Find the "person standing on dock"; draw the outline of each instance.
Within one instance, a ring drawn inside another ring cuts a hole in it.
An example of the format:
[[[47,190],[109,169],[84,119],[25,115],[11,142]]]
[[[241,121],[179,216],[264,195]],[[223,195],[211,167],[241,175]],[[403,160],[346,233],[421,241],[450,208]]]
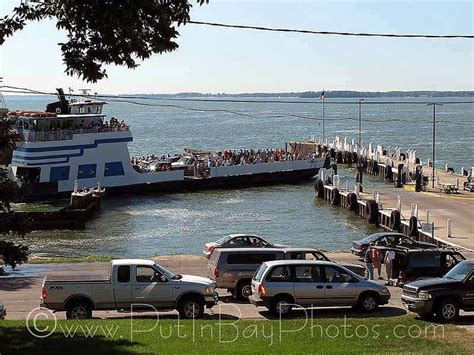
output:
[[[371,243],[367,249],[365,253],[364,260],[367,272],[367,277],[369,280],[373,280],[374,279],[373,275],[374,271],[374,267],[372,257],[372,249],[373,243]]]
[[[378,275],[378,279],[382,279],[381,272],[381,253],[379,249],[377,248],[370,248],[372,253],[371,256],[371,258],[373,262],[374,268],[378,269],[377,270]]]
[[[392,278],[393,262],[395,258],[395,251],[393,250],[387,250],[384,260],[386,267],[387,278],[387,282],[386,285],[391,285],[392,283]]]

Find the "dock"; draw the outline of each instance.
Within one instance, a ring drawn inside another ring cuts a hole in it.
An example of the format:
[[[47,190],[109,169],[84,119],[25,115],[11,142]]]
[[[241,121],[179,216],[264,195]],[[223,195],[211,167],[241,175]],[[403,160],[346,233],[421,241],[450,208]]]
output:
[[[98,188],[85,191],[76,191],[71,193],[70,204],[58,210],[52,211],[13,211],[11,212],[17,220],[27,220],[28,230],[34,230],[72,229],[84,229],[87,222],[101,209],[101,200],[105,193],[105,189]],[[2,223],[2,218],[8,218],[10,217],[0,215],[0,223]]]
[[[383,188],[367,191],[363,189],[363,181],[351,186],[342,184],[337,174],[330,175],[330,171],[322,169],[320,179],[315,182],[315,194],[332,204],[351,210],[362,218],[389,231],[398,231],[417,240],[434,243],[440,246],[452,247],[470,252],[474,251],[474,193],[463,188],[468,179],[464,172],[473,171],[472,167],[463,170],[463,174],[454,172],[453,169],[435,169],[434,173],[431,165],[421,163],[414,150],[403,150],[399,148],[385,148],[381,145],[358,146],[356,142],[347,138],[341,139],[335,136],[334,140],[319,141],[314,143],[318,148],[325,147],[329,149],[335,172],[337,171],[337,164],[345,164],[356,168],[358,172],[358,179],[363,180],[364,173],[376,176],[388,183]]]

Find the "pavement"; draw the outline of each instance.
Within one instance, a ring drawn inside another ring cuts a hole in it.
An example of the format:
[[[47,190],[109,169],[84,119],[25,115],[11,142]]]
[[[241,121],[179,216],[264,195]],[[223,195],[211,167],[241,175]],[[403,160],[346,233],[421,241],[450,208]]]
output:
[[[448,242],[473,251],[474,249],[474,193],[454,195],[448,195],[443,193],[425,192],[415,192],[402,189],[392,188],[388,188],[379,189],[380,201],[384,209],[395,209],[397,205],[398,196],[400,196],[402,207],[402,215],[406,218],[411,217],[411,204],[416,203],[418,207],[418,218],[421,223],[426,223],[426,210],[429,210],[430,222],[434,222],[435,228],[435,236]],[[451,219],[451,234],[449,237],[447,230],[447,220]]]
[[[0,284],[0,300],[7,308],[7,319],[25,320],[30,312],[37,314],[38,310],[34,311],[39,305],[41,286],[44,276],[51,274],[95,274],[106,273],[109,263],[81,263],[74,264],[24,265],[18,273],[6,278],[2,278]],[[219,297],[218,305],[205,311],[205,318],[210,319],[276,319],[263,307],[255,307],[247,302],[237,301],[225,289],[218,289]],[[393,317],[407,314],[401,303],[401,288],[389,286],[392,297],[387,305],[381,306],[378,311],[369,315],[355,311],[351,308],[340,307],[336,308],[317,308],[312,310],[311,314],[313,318],[339,318],[346,317],[350,318],[373,317]],[[162,256],[155,258],[158,263],[176,273],[207,276],[207,259],[199,256],[185,255],[175,255],[173,256]],[[349,253],[327,253],[326,255],[337,262],[347,262],[356,263],[360,262],[357,258]],[[94,318],[130,318],[130,314],[113,311],[94,311]],[[474,331],[474,316],[462,312],[458,324]],[[177,311],[159,312],[159,318],[178,318]],[[133,318],[146,317],[156,317],[150,313],[133,314]],[[305,311],[294,311],[294,317],[305,317]],[[56,313],[57,319],[65,319],[65,312]],[[385,282],[383,279],[376,282]]]

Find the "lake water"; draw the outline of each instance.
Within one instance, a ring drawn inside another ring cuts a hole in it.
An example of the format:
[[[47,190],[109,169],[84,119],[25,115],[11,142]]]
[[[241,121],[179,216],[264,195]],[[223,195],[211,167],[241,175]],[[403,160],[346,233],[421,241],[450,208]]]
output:
[[[215,240],[225,234],[239,232],[253,232],[274,241],[297,246],[318,247],[330,250],[349,249],[351,241],[373,231],[365,222],[340,209],[330,207],[314,198],[312,182],[299,184],[232,190],[223,190],[105,199],[101,213],[82,231],[56,231],[34,232],[26,240],[35,254],[79,256],[84,255],[105,255],[119,257],[148,257],[158,254],[200,254],[205,242]],[[173,153],[188,148],[211,150],[247,148],[282,148],[287,141],[309,139],[310,135],[321,136],[321,103],[310,99],[279,99],[280,103],[196,102],[161,100],[132,100],[148,106],[110,101],[105,107],[105,114],[127,122],[131,127],[135,139],[129,146],[131,155],[140,155]],[[405,104],[382,104],[390,99],[366,99],[362,106],[362,139],[367,142],[380,143],[416,150],[424,162],[431,156],[432,108],[415,102],[424,99],[391,99]],[[437,143],[437,164],[442,167],[446,162],[460,172],[461,166],[474,166],[474,104],[446,105],[437,108]],[[358,106],[355,99],[348,99],[339,104],[326,99],[325,130],[327,138],[337,134],[358,139]],[[42,109],[55,98],[6,96],[6,102],[10,109]],[[366,177],[367,188],[384,186],[382,182]],[[472,101],[465,98],[437,98],[436,101]],[[354,172],[344,168],[341,173],[348,179],[353,179]],[[178,105],[183,108],[155,106],[162,104]],[[217,111],[192,111],[181,108],[211,110]],[[235,115],[224,110],[253,116]]]

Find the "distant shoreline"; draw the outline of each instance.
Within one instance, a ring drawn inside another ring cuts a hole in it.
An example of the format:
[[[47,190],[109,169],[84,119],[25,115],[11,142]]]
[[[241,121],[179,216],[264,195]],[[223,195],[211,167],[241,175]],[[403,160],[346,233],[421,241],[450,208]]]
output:
[[[390,91],[386,92],[352,91],[325,91],[325,98],[411,98],[438,97],[474,97],[474,91]],[[260,98],[264,97],[279,98],[319,98],[322,92],[308,91],[303,92],[292,92],[270,93],[261,92],[257,93],[240,93],[236,94],[224,93],[210,93],[188,92],[173,94],[123,94],[124,96],[129,95],[136,95],[158,97],[229,97]]]
[[[340,98],[429,98],[441,97],[446,98],[474,97],[474,91],[388,91],[384,92],[376,91],[325,91],[325,99]],[[103,95],[124,96],[138,96],[162,98],[251,98],[319,98],[322,92],[308,91],[303,92],[291,92],[269,93],[263,92],[230,94],[232,93],[213,93],[185,92],[173,94],[149,94],[137,93],[115,94],[99,94],[99,96]],[[38,95],[20,94],[4,93],[4,96],[40,96]],[[75,95],[80,94],[75,92]]]

